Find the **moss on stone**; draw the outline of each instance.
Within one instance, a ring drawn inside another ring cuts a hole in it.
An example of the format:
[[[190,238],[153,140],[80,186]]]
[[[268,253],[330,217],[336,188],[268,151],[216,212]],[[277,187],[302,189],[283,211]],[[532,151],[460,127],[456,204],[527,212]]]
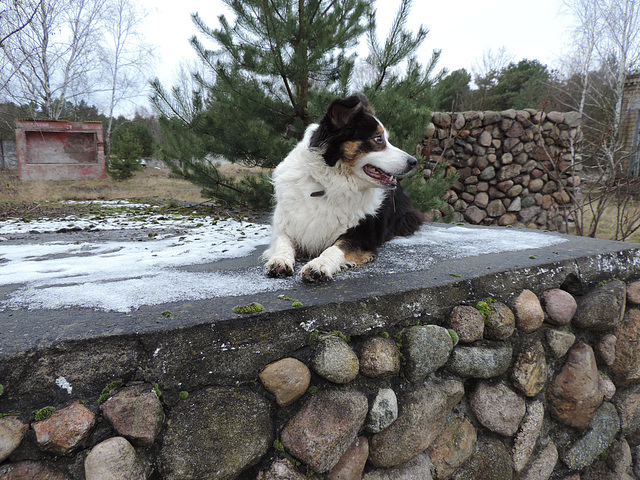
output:
[[[98,405],[102,404],[110,398],[112,391],[118,389],[125,383],[121,380],[116,380],[111,382],[103,388],[102,392],[98,399]]]
[[[34,417],[35,417],[35,421],[42,421],[47,419],[51,417],[55,411],[55,407],[50,406],[46,406],[35,412]]]
[[[233,312],[239,314],[250,314],[262,312],[265,309],[262,305],[256,302],[253,302],[246,305],[238,305],[233,308]]]
[[[457,333],[452,329],[449,329],[447,330],[452,339],[454,347],[455,346],[459,343],[459,337]]]

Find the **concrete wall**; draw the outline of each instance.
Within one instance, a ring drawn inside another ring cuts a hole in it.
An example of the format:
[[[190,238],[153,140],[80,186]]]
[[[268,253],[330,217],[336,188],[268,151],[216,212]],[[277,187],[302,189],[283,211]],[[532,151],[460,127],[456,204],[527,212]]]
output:
[[[50,348],[7,356],[0,361],[0,380],[5,389],[0,398],[0,427],[4,433],[0,478],[28,478],[28,471],[48,472],[47,478],[94,480],[117,470],[122,478],[179,480],[212,479],[304,479],[309,466],[318,480],[341,478],[379,480],[386,478],[431,480],[458,479],[635,479],[640,471],[640,356],[636,344],[640,329],[640,266],[637,249],[494,273],[463,281],[385,295],[371,294],[366,300],[295,307],[252,315],[238,315],[231,320],[151,334],[121,335],[118,329],[100,340],[59,342]],[[128,316],[130,323],[165,323],[191,306],[182,303],[166,316],[160,310]],[[110,322],[98,312],[73,313],[94,325]],[[35,421],[33,412],[44,406],[56,407],[56,413],[48,420]],[[352,338],[318,334],[315,330],[343,332]],[[210,315],[208,307],[188,314]],[[287,454],[302,462],[296,468]]]
[[[16,121],[16,138],[20,180],[77,180],[89,178],[101,178],[106,176],[102,123],[98,122],[31,121]]]
[[[0,147],[0,169],[18,169],[18,160],[17,155],[16,142],[12,140],[2,140]]]

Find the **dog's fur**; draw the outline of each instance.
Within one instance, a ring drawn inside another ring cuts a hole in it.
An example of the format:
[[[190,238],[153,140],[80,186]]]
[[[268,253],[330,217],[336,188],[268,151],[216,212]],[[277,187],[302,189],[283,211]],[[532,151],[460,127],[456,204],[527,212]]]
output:
[[[309,282],[331,279],[337,272],[352,266],[365,264],[374,258],[380,245],[395,236],[409,236],[419,229],[425,216],[411,206],[408,196],[397,183],[395,177],[408,174],[416,164],[416,159],[389,143],[387,131],[374,115],[365,96],[361,95],[335,100],[319,123],[308,126],[303,139],[277,167],[273,174],[276,205],[274,213],[271,245],[264,254],[266,274],[273,277],[293,275],[296,257],[312,258],[302,269],[302,279]]]

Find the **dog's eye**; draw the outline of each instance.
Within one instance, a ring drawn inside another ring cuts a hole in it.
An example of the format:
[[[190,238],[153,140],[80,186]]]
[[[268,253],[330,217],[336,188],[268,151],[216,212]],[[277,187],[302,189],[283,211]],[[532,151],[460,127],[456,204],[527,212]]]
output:
[[[384,144],[384,138],[382,135],[378,135],[373,138],[373,139],[376,144],[380,145]]]

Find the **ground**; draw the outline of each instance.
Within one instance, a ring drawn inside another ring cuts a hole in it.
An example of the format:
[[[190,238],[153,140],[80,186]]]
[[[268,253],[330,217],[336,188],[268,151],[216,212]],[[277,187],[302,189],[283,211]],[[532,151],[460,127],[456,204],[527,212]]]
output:
[[[17,170],[0,170],[0,221],[15,218],[33,219],[45,217],[52,218],[65,217],[71,215],[82,216],[94,213],[96,206],[64,202],[70,200],[143,200],[148,203],[162,205],[171,210],[178,211],[185,208],[185,203],[189,205],[189,209],[197,208],[201,214],[218,215],[225,215],[229,213],[229,209],[223,205],[218,205],[200,195],[200,188],[184,180],[169,178],[167,169],[148,167],[144,171],[136,173],[132,179],[118,182],[108,177],[97,179],[78,181],[46,181],[23,182],[19,180]],[[250,168],[228,163],[221,165],[220,169],[223,174],[231,176],[238,176],[254,171]],[[267,212],[240,211],[235,209],[230,213],[242,213],[251,217],[264,216]]]

